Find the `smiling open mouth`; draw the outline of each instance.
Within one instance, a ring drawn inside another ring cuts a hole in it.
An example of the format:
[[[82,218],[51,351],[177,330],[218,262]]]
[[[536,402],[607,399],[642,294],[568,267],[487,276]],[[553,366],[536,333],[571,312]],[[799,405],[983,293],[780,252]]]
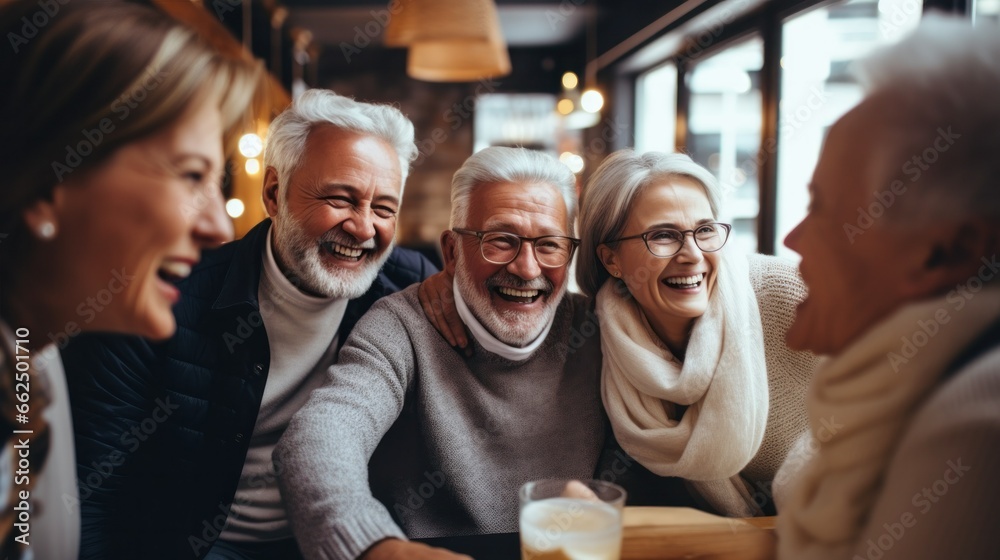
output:
[[[186,263],[170,261],[172,262],[164,262],[157,270],[158,277],[168,283],[177,283],[190,275],[192,268],[190,264]]]
[[[372,251],[369,249],[364,249],[356,247],[350,247],[331,242],[321,244],[321,245],[327,253],[341,260],[354,261],[360,261],[366,254]]]
[[[533,303],[546,292],[542,290],[534,289],[517,289],[506,287],[498,287],[493,290],[501,299],[516,303]]]
[[[685,276],[670,277],[663,280],[663,283],[672,288],[679,289],[695,289],[700,287],[705,277],[705,273],[700,273],[695,275]]]

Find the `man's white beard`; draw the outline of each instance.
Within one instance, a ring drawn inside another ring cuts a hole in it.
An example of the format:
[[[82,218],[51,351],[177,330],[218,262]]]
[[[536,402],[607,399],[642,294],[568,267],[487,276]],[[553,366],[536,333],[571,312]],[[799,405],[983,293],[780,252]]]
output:
[[[458,256],[456,266],[455,281],[461,294],[469,309],[487,331],[502,342],[511,346],[521,348],[533,342],[553,319],[559,304],[566,293],[566,282],[557,293],[550,293],[543,309],[539,312],[523,312],[511,310],[498,311],[491,304],[488,286],[476,285],[469,275],[465,263],[464,248],[457,247]],[[544,289],[551,290],[552,284],[543,276],[526,283],[522,280],[518,279],[521,284],[520,289]],[[507,275],[506,270],[502,269],[494,277]]]
[[[381,253],[365,256],[367,262],[360,268],[354,270],[325,266],[320,253],[326,251],[320,244],[334,242],[353,247],[358,247],[358,241],[338,229],[328,231],[319,239],[307,235],[299,221],[289,214],[285,204],[279,204],[277,215],[273,221],[275,246],[275,251],[280,254],[281,263],[288,269],[285,273],[289,280],[301,290],[326,297],[353,299],[360,297],[369,290],[382,266],[391,254],[394,243],[390,243]],[[368,249],[375,249],[375,240],[371,239],[360,247]]]

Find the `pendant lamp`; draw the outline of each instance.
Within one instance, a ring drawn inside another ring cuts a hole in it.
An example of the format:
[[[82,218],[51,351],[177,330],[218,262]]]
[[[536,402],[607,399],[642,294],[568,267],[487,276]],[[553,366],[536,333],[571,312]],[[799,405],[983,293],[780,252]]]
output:
[[[397,0],[397,8],[387,26],[384,37],[385,46],[409,46],[407,73],[410,77],[426,81],[443,82],[473,81],[507,75],[511,72],[511,64],[493,0]]]

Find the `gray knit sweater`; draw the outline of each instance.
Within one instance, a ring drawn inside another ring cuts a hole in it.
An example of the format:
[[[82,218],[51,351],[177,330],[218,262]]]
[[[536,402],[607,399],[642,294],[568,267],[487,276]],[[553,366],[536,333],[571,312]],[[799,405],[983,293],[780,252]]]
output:
[[[316,391],[291,422],[274,453],[275,467],[294,532],[306,558],[354,558],[385,537],[417,537],[517,531],[518,488],[528,480],[555,477],[591,478],[594,474],[605,437],[605,421],[599,393],[600,348],[595,319],[581,296],[567,294],[557,312],[547,340],[528,361],[512,362],[487,352],[475,342],[475,356],[466,360],[452,349],[425,318],[414,286],[377,302],[355,326],[324,386]]]

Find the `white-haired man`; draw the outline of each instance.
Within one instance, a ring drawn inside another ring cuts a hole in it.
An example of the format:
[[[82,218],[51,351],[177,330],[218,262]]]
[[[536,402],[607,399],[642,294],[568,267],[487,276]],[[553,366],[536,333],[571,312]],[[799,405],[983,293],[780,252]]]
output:
[[[527,480],[543,478],[592,478],[604,440],[604,422],[599,393],[599,344],[568,352],[565,341],[588,317],[581,295],[566,295],[567,269],[578,241],[572,237],[576,208],[574,176],[553,157],[521,148],[488,148],[470,157],[454,177],[452,188],[452,228],[441,237],[446,269],[456,278],[454,293],[462,316],[473,333],[476,355],[465,359],[440,336],[423,313],[415,285],[377,303],[357,325],[326,381],[294,419],[274,452],[281,486],[299,545],[307,558],[455,558],[452,553],[405,541],[405,537],[421,537],[517,531],[518,489]]]
[[[1000,103],[1000,29],[930,15],[912,36],[866,61],[861,68],[868,95],[832,127],[813,177],[810,213],[787,237],[786,245],[802,254],[801,271],[809,292],[787,336],[790,346],[832,356],[815,376],[807,404],[814,436],[790,454],[778,477],[790,472],[791,486],[779,499],[779,557],[783,559],[944,559],[983,560],[1000,558],[996,509],[1000,496],[1000,301],[998,251],[1000,247]]]
[[[124,337],[79,338],[65,350],[77,434],[84,558],[298,558],[271,460],[272,450],[290,420],[323,378],[355,323],[376,300],[436,272],[432,264],[415,252],[393,247],[397,213],[410,163],[416,156],[413,125],[395,108],[356,102],[326,90],[310,90],[271,123],[267,140],[263,197],[269,217],[240,240],[206,254],[194,271],[175,270],[182,299],[175,309],[178,333],[162,345]]]

